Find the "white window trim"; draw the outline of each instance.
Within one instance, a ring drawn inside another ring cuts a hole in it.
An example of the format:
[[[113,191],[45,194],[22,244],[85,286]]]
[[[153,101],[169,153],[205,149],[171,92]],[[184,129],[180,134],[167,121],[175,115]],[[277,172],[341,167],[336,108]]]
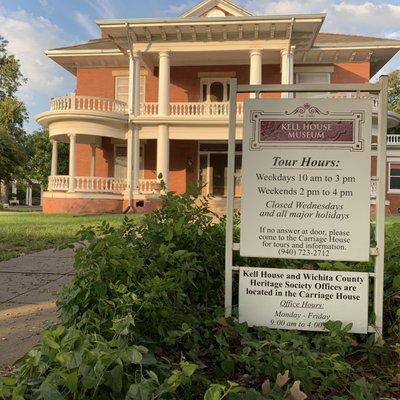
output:
[[[300,71],[296,71],[295,74],[295,82],[299,84],[299,75],[316,75],[314,74],[324,75],[328,78],[326,83],[325,81],[324,84],[330,84],[331,82],[331,74],[330,72],[326,72],[320,68],[316,67],[302,67],[304,68]],[[327,95],[325,93],[311,92],[307,93],[302,93],[296,94],[296,98],[297,97],[303,98],[303,95],[308,95],[312,98],[323,98]],[[320,83],[315,83],[315,85],[322,84]],[[309,84],[312,85],[312,83]]]
[[[298,79],[299,75],[307,74],[312,75],[319,74],[324,75],[328,77],[328,82],[325,83],[330,84],[331,82],[331,73],[329,72],[319,71],[321,70],[310,71],[306,70],[308,71],[297,71],[295,72],[296,78],[296,83],[298,83]],[[317,82],[316,84],[318,84]]]
[[[145,102],[146,96],[146,75],[140,75],[140,92],[143,92],[143,98],[140,99],[140,102],[143,103]],[[121,78],[128,78],[128,82],[129,80],[129,76],[127,75],[116,75],[118,76],[114,76],[114,99],[117,99],[117,89],[118,87],[117,80]],[[129,81],[128,84],[129,86]],[[129,92],[129,87],[128,90]]]
[[[145,163],[145,141],[141,140],[140,143],[140,148],[142,156],[140,160],[139,171],[139,179],[144,179]],[[127,148],[127,144],[115,143],[114,144],[114,156],[113,154],[114,160],[114,171],[113,173],[115,177],[116,173],[115,175],[115,169],[116,165],[115,164],[115,160],[117,156],[116,154],[117,152],[117,147],[123,147]]]
[[[294,72],[297,73],[304,73],[302,72],[308,73],[306,72],[313,73],[333,73],[334,71],[334,67],[332,66],[295,66],[294,68]]]
[[[230,82],[231,78],[223,77],[214,77],[212,78],[201,78],[200,81],[200,101],[205,102],[210,102],[210,88],[211,84],[217,82],[222,84],[224,88],[223,97],[223,102],[227,102],[228,100],[228,85]],[[207,85],[207,90],[206,99],[203,98],[203,85]]]
[[[400,158],[398,159],[392,159],[388,160],[388,171],[387,175],[388,185],[388,189],[387,193],[392,194],[400,194],[400,189],[391,189],[390,186],[390,181],[391,173],[390,175],[391,168],[391,164],[400,164]]]

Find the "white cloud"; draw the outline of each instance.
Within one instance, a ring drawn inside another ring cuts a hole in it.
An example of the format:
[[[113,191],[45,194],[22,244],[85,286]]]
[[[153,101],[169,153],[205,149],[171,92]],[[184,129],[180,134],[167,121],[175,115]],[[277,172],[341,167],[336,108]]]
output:
[[[382,3],[378,2],[350,0],[338,2],[334,2],[330,0],[320,0],[296,2],[287,0],[245,0],[243,4],[249,9],[258,14],[277,14],[306,13],[327,13],[327,17],[322,29],[325,31],[366,35],[385,36],[390,33],[395,32],[400,32],[399,26],[400,16],[400,4],[393,2]]]
[[[384,37],[392,39],[400,39],[400,5],[398,1],[394,0],[390,0],[386,2],[358,0],[343,0],[339,2],[328,0],[299,1],[283,0],[243,0],[242,3],[244,7],[256,14],[290,14],[297,13],[301,14],[314,13],[326,13],[327,17],[322,27],[322,31],[334,33],[342,33],[355,34],[369,36]],[[394,69],[400,68],[400,58],[397,54],[379,73],[386,73]]]
[[[117,13],[112,4],[109,0],[87,0],[88,4],[92,7],[100,18],[106,18],[111,19],[116,18]]]
[[[100,33],[96,25],[95,25],[93,20],[87,15],[80,12],[76,12],[75,15],[75,19],[82,28],[92,37],[98,38],[100,35]]]
[[[71,90],[66,73],[43,53],[46,49],[58,47],[66,43],[64,38],[65,36],[61,29],[42,16],[34,16],[23,10],[12,12],[0,7],[0,35],[9,41],[8,48],[9,53],[14,54],[20,61],[22,72],[27,81],[20,89],[19,94],[21,99],[31,105],[35,105],[35,99],[37,95],[45,95],[49,97],[59,94],[64,94]]]

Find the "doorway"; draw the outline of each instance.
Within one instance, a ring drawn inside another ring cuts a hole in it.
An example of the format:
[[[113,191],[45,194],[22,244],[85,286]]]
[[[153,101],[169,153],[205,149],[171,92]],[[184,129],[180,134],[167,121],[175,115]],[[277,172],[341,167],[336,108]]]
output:
[[[219,197],[223,197],[227,196],[227,181],[228,171],[227,167],[228,161],[227,144],[223,143],[216,143],[214,144],[200,144],[199,165],[199,179],[203,184],[202,195],[208,195],[208,194]],[[235,175],[234,173],[235,189],[234,194],[237,198],[241,196],[241,168],[242,160],[241,149],[237,149],[235,156]]]

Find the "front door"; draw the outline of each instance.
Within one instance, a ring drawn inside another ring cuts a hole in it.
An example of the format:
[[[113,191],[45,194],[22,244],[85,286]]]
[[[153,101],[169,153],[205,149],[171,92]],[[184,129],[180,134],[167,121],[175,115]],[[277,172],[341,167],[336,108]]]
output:
[[[215,196],[226,196],[227,180],[227,154],[223,153],[210,153],[210,192]]]

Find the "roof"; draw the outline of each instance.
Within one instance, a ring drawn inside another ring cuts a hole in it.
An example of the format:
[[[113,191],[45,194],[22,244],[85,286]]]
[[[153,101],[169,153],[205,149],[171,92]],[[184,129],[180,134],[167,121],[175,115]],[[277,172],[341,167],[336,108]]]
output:
[[[376,42],[400,42],[396,40],[385,38],[374,37],[370,36],[356,35],[345,34],[331,33],[320,32],[317,36],[316,41],[318,43],[336,43],[334,44],[343,43],[355,43]]]
[[[87,42],[75,45],[59,48],[57,48],[49,50],[50,51],[73,50],[108,50],[113,49],[117,50],[117,48],[115,44],[111,39],[107,38],[99,38],[101,39],[96,39],[90,40]]]
[[[358,44],[363,45],[370,43],[380,43],[383,45],[388,44],[386,45],[395,44],[400,45],[400,40],[396,40],[367,36],[342,34],[319,32],[315,41],[315,46],[322,45],[341,45]],[[114,41],[108,38],[97,39],[89,40],[88,42],[65,47],[52,49],[48,52],[57,51],[91,50],[114,50],[119,51]]]
[[[204,0],[196,5],[186,12],[180,17],[184,18],[205,16],[209,12],[216,9],[220,9],[228,15],[239,16],[246,16],[253,15],[250,13],[241,7],[240,7],[231,1],[227,0]]]
[[[344,46],[358,46],[356,45],[364,46],[368,44],[381,45],[400,45],[400,40],[397,40],[385,38],[381,38],[373,36],[351,35],[344,34],[340,33],[335,33],[319,32],[315,41],[314,47],[318,47],[318,45]]]

